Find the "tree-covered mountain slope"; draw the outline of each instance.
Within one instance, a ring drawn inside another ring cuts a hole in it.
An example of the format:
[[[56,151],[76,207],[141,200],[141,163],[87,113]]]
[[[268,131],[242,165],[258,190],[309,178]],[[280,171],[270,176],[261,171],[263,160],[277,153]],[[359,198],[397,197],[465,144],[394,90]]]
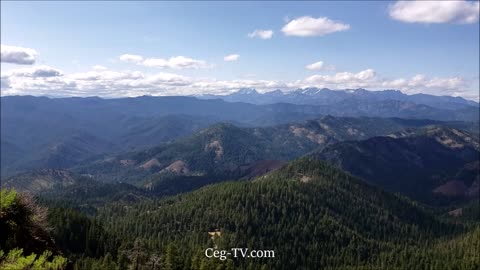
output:
[[[14,110],[10,111],[7,106],[5,113],[2,107],[1,152],[2,176],[6,177],[29,170],[46,168],[63,169],[70,167],[84,160],[103,154],[110,154],[145,147],[149,147],[164,143],[170,142],[177,138],[190,134],[215,122],[214,119],[192,116],[179,115],[155,116],[146,116],[142,117],[126,115],[118,113],[113,115],[99,113],[91,118],[83,118],[91,115],[71,115],[66,112],[53,112],[34,109],[19,113]]]
[[[115,202],[121,202],[130,203],[147,200],[153,196],[144,190],[129,184],[118,182],[106,183],[97,181],[91,177],[77,174],[67,170],[51,169],[43,169],[20,174],[3,180],[1,184],[1,189],[11,189],[21,193],[27,193],[31,196],[39,197],[54,204],[59,200],[63,204],[67,203],[70,207],[90,213],[96,213],[96,208],[105,204]]]
[[[426,202],[441,202],[448,198],[453,199],[471,198],[478,197],[478,189],[479,173],[478,169],[479,151],[479,141],[478,137],[456,129],[432,126],[413,130],[407,130],[384,137],[374,137],[366,140],[341,142],[330,145],[312,154],[316,158],[325,160],[371,183],[395,192],[400,192]]]
[[[93,161],[83,162],[74,170],[82,174],[90,174],[102,181],[120,181],[132,183],[138,183],[145,180],[142,184],[150,189],[155,189],[158,182],[163,189],[171,185],[173,178],[182,177],[187,184],[193,181],[197,186],[223,179],[241,178],[245,176],[245,172],[242,168],[250,166],[257,166],[261,162],[267,160],[291,160],[315,150],[340,141],[365,139],[373,136],[386,135],[408,128],[422,127],[438,122],[427,120],[415,120],[375,118],[348,118],[325,116],[317,119],[269,127],[242,128],[226,123],[213,125],[194,134],[177,140],[175,142],[144,150],[106,157]],[[164,181],[168,183],[159,183]]]
[[[293,162],[277,171],[250,181],[229,182],[208,186],[189,193],[170,198],[131,205],[113,204],[100,211],[98,217],[107,231],[111,232],[124,241],[123,247],[143,246],[143,257],[145,262],[154,255],[168,254],[163,257],[165,263],[173,248],[177,256],[175,262],[180,269],[206,269],[201,267],[214,267],[218,264],[228,265],[233,264],[239,269],[259,269],[263,266],[267,269],[318,269],[326,267],[336,269],[381,267],[387,265],[389,269],[401,269],[412,263],[401,255],[434,244],[432,240],[441,235],[448,235],[461,228],[440,221],[412,201],[383,191],[322,162],[307,157]],[[203,254],[205,248],[215,246],[222,250],[237,247],[247,247],[251,249],[275,249],[275,259],[240,259],[223,261],[207,260]],[[217,236],[213,242],[207,232],[216,232]],[[420,260],[437,260],[426,256]],[[419,265],[409,269],[422,269]],[[135,265],[139,261],[129,261]]]
[[[43,169],[41,170],[33,171],[25,173],[20,174],[13,177],[8,178],[2,181],[2,188],[6,188],[13,189],[17,190],[21,192],[29,192],[35,194],[46,192],[54,190],[60,190],[76,184],[82,181],[81,177],[71,172],[66,170],[50,169]]]
[[[446,110],[400,100],[380,100],[368,98],[364,91],[359,91],[359,96],[367,98],[356,98],[352,101],[339,100],[335,105],[314,105],[283,103],[259,105],[237,102],[227,102],[220,99],[203,100],[192,97],[152,97],[146,96],[134,98],[104,99],[96,97],[80,98],[53,98],[26,96],[15,96],[1,97],[1,152],[2,178],[32,169],[51,168],[66,168],[78,162],[101,154],[126,151],[166,143],[218,122],[227,122],[245,126],[269,126],[291,122],[317,118],[321,115],[328,115],[358,117],[399,117],[413,119],[431,119],[445,121],[468,121],[468,123],[451,122],[470,129],[473,125],[478,127],[478,106],[463,102],[457,98],[438,99],[441,105],[445,102],[456,105]],[[305,93],[296,93],[310,100],[311,96]],[[338,95],[336,91],[319,91]]]
[[[158,200],[120,184],[100,186],[95,180],[89,185],[73,185],[65,188],[65,193],[43,193],[41,201],[48,206],[48,226],[55,244],[51,242],[51,247],[60,251],[71,261],[74,269],[314,269],[427,269],[431,267],[438,269],[477,269],[480,259],[476,254],[478,250],[478,221],[468,219],[465,227],[457,217],[436,218],[431,211],[408,199],[386,192],[325,163],[311,158],[303,158],[292,162],[275,171],[251,180],[228,182],[207,186],[192,192]],[[225,261],[205,257],[204,252],[208,247],[222,249],[237,247],[261,250],[274,250],[275,258],[253,259],[229,258]],[[3,201],[12,201],[2,193],[2,205],[12,205]],[[17,255],[10,262],[18,263],[24,255]],[[11,227],[12,223],[2,220],[1,224]],[[8,213],[2,207],[2,219]],[[5,257],[0,264],[9,262]],[[22,221],[14,224],[31,224]],[[66,262],[56,258],[56,263]],[[276,163],[266,162],[272,167]],[[88,212],[88,216],[77,211]]]

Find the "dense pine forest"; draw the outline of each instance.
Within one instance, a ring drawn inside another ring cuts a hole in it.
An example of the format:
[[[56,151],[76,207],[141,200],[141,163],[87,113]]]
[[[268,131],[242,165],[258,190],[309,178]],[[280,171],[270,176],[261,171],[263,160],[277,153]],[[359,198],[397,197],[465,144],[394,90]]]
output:
[[[14,1],[0,0],[0,65],[0,270],[480,270],[480,56],[480,0],[306,1]]]
[[[0,266],[4,269],[30,269],[24,265],[42,265],[41,269],[479,269],[480,232],[478,211],[474,210],[470,218],[456,219],[437,213],[442,212],[404,197],[383,191],[323,162],[308,158],[302,158],[273,173],[250,180],[227,182],[207,186],[192,192],[162,199],[151,197],[137,201],[114,200],[110,198],[92,211],[88,211],[71,201],[39,196],[34,204],[33,199],[13,191],[2,190],[2,233],[1,244],[2,249]],[[227,249],[234,247],[275,251],[275,258],[206,258],[204,251],[208,248]],[[478,201],[468,207],[478,209]]]

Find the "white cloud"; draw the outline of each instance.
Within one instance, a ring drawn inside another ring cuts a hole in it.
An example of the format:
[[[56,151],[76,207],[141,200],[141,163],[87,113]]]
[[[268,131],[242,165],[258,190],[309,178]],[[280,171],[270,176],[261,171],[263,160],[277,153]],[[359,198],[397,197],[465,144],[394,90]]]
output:
[[[208,67],[208,66],[206,62],[202,60],[198,60],[187,57],[181,56],[175,56],[177,57],[172,57],[167,60],[159,58],[153,58],[147,59],[143,61],[143,65],[150,67],[167,68],[177,69],[194,68],[192,69],[204,68]]]
[[[25,77],[56,77],[61,76],[63,75],[61,71],[57,69],[48,66],[42,65],[40,66],[35,66],[28,68],[15,69],[8,72],[8,76]]]
[[[345,72],[340,72],[333,75],[313,75],[308,77],[304,80],[299,83],[300,87],[317,87],[324,88],[322,87],[338,89],[347,88],[359,88],[366,87],[373,84],[374,80],[376,76],[376,72],[371,69],[367,69],[357,73]]]
[[[237,61],[240,57],[240,55],[236,54],[230,54],[232,55],[228,55],[223,58],[224,60],[225,61],[229,62],[233,61]]]
[[[156,84],[174,86],[186,86],[191,84],[192,83],[192,79],[188,77],[176,74],[170,73],[156,73],[156,74],[146,77],[145,82],[149,83],[150,84]]]
[[[363,80],[368,80],[372,79],[376,76],[376,72],[372,69],[366,69],[368,70],[364,70],[354,75],[354,78],[360,80],[365,81]],[[342,74],[341,72],[340,74]],[[344,72],[343,74],[345,74]]]
[[[28,77],[12,76],[11,72],[5,75],[2,74],[2,95],[9,95],[25,94],[36,95],[73,96],[91,96],[96,95],[106,97],[116,97],[150,95],[187,95],[205,93],[209,93],[224,94],[245,87],[263,89],[286,88],[291,86],[281,82],[265,80],[218,80],[210,78],[193,78],[177,74],[163,72],[159,73],[147,74],[137,71],[90,70],[85,72],[68,74],[61,77]]]
[[[281,88],[291,88],[290,84],[279,81],[263,80],[250,80],[246,79],[238,80],[203,80],[197,81],[190,86],[201,93],[204,92],[221,94],[225,94],[242,88],[254,88],[258,90],[262,91]]]
[[[305,67],[306,69],[311,70],[320,70],[324,68],[324,64],[323,61],[320,61],[313,63],[306,66]]]
[[[95,65],[91,68],[94,70],[99,71],[107,70],[108,69],[104,66],[100,65]]]
[[[442,78],[436,77],[430,78],[422,74],[418,74],[409,79],[400,78],[400,79],[389,80],[385,80],[381,83],[381,87],[386,88],[390,88],[399,89],[407,93],[430,93],[440,95],[452,95],[452,93],[457,92],[457,93],[464,92],[468,87],[467,83],[464,79],[460,77],[456,77]]]
[[[333,75],[314,75],[306,78],[295,83],[296,86],[301,88],[310,87],[337,89],[347,89],[364,88],[372,90],[380,90],[391,89],[400,90],[405,93],[410,94],[422,93],[436,95],[449,95],[460,96],[471,99],[472,97],[478,101],[478,88],[476,91],[473,85],[468,83],[466,80],[460,77],[448,77],[444,78],[436,77],[430,77],[420,74],[414,76],[409,79],[402,78],[388,79],[379,77],[373,69],[367,69],[357,73],[345,72],[340,72]]]
[[[334,21],[326,17],[315,18],[307,16],[303,16],[292,20],[285,25],[282,29],[282,31],[285,35],[290,36],[308,37],[315,36],[323,36],[332,33],[341,31],[345,31],[350,29],[350,25],[339,22]]]
[[[478,100],[478,91],[472,83],[460,77],[430,77],[419,74],[407,79],[403,78],[386,79],[381,77],[372,69],[367,69],[357,72],[341,72],[325,75],[317,74],[301,80],[293,81],[250,79],[220,80],[212,78],[197,78],[171,73],[143,73],[139,71],[118,71],[98,69],[78,73],[64,74],[53,68],[42,66],[25,69],[18,69],[7,72],[1,76],[2,95],[24,95],[89,96],[118,97],[148,95],[185,95],[211,93],[216,94],[226,94],[242,88],[254,88],[262,92],[278,89],[287,90],[309,87],[328,88],[332,89],[363,88],[372,90],[397,89],[409,94],[422,93],[437,95],[454,95]]]
[[[319,61],[305,66],[306,69],[311,70],[319,71],[320,70],[334,70],[335,68],[335,67],[331,65],[326,65],[323,61]]]
[[[263,30],[257,29],[252,32],[248,34],[248,37],[253,38],[258,38],[266,40],[266,39],[270,39],[273,37],[274,31],[272,30]]]
[[[120,80],[130,79],[133,80],[140,79],[144,77],[142,73],[138,71],[132,72],[121,72],[105,70],[96,70],[80,73],[74,73],[69,75],[69,78],[79,81],[99,81]]]
[[[138,63],[142,61],[143,61],[143,57],[139,55],[125,54],[124,54],[119,57],[119,58],[121,61],[131,63]]]
[[[168,59],[158,58],[145,58],[139,55],[124,54],[120,56],[120,60],[126,62],[144,66],[149,67],[161,68],[182,69],[187,69],[189,68],[194,69],[205,68],[212,67],[206,61],[194,59],[188,57],[182,56],[178,56],[172,57]]]
[[[455,1],[399,1],[390,6],[389,10],[389,14],[393,19],[409,23],[453,23],[468,24],[477,22],[479,19],[479,14],[480,6],[478,1],[469,1],[457,0]]]
[[[35,63],[37,57],[37,53],[34,49],[12,46],[10,46],[1,44],[1,62],[16,64],[25,65],[30,65]]]

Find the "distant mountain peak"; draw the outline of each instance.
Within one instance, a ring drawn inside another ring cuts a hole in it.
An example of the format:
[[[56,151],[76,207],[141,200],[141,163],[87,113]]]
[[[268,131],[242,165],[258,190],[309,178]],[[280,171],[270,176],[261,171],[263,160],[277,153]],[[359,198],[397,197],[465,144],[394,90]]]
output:
[[[311,88],[306,88],[302,89],[301,93],[305,94],[306,95],[314,95],[321,91],[321,90],[315,87],[309,87]]]
[[[242,88],[240,89],[236,92],[233,94],[251,95],[249,94],[259,94],[256,89],[252,88]]]
[[[278,96],[286,94],[282,91],[283,90],[277,89],[269,92],[264,93],[267,95],[273,95]]]
[[[351,94],[362,95],[368,94],[374,91],[370,91],[362,88],[358,88],[356,89],[349,89],[343,90],[346,92]]]

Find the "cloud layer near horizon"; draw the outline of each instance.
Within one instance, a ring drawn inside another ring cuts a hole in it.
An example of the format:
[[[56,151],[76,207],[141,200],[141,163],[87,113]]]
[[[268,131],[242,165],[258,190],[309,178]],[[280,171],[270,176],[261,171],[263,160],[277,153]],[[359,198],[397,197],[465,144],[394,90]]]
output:
[[[98,65],[85,72],[66,74],[60,70],[46,66],[35,66],[11,70],[1,75],[2,95],[27,95],[76,96],[88,96],[119,97],[149,95],[186,95],[211,94],[227,94],[242,88],[255,88],[261,92],[265,92],[279,89],[286,91],[302,88],[311,87],[338,89],[349,89],[362,88],[373,90],[395,89],[410,94],[419,93],[460,96],[478,101],[478,92],[469,88],[469,81],[459,77],[450,77],[446,78],[432,77],[421,74],[416,75],[410,78],[400,78],[390,79],[381,77],[372,69],[367,69],[357,72],[339,72],[332,74],[317,74],[295,81],[265,80],[258,79],[218,80],[214,78],[197,78],[167,72],[145,73],[138,71],[114,71]]]

